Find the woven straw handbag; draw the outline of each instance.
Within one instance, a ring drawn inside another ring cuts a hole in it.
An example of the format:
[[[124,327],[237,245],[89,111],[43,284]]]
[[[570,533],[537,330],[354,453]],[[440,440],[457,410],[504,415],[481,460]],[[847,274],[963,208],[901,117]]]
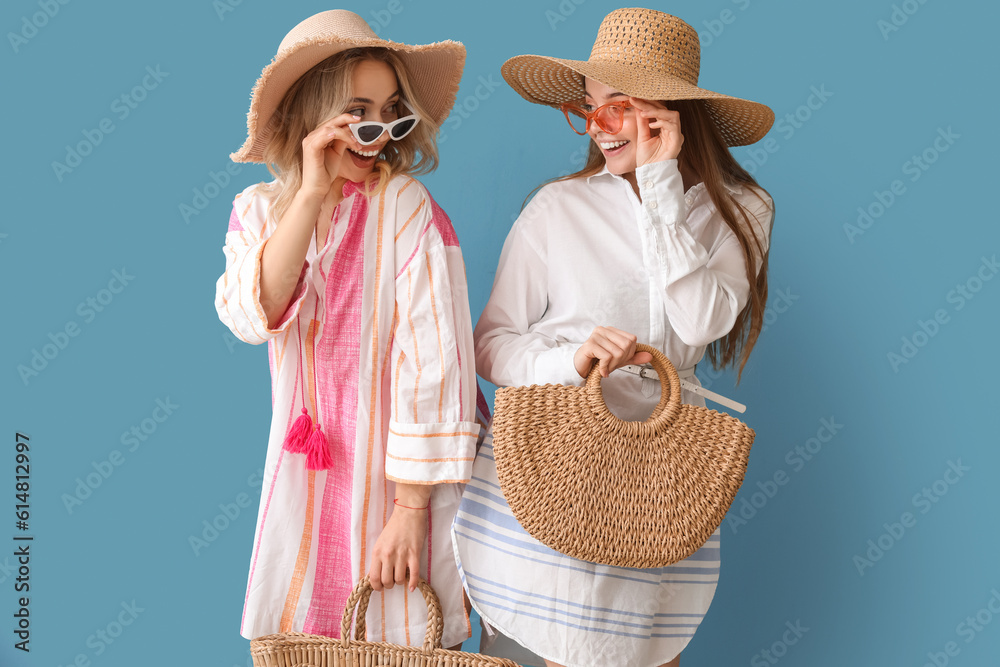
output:
[[[421,581],[419,586],[428,607],[428,624],[422,647],[365,641],[366,629],[365,618],[372,590],[368,577],[364,577],[358,584],[348,599],[342,619],[341,639],[295,632],[274,634],[259,637],[251,641],[251,655],[255,667],[372,667],[379,666],[412,667],[520,667],[510,660],[464,652],[452,651],[441,648],[443,621],[439,599],[427,582]],[[350,638],[351,623],[356,607],[357,613],[354,639]]]
[[[529,534],[552,549],[581,560],[622,567],[651,568],[673,564],[696,552],[720,525],[743,480],[755,432],[736,418],[706,408],[681,404],[679,375],[668,359],[657,349],[641,344],[636,349],[653,354],[652,364],[661,379],[661,399],[647,422],[623,421],[610,412],[601,394],[601,376],[596,364],[583,387],[556,385],[501,388],[496,393],[493,431],[496,468],[503,493],[516,519]]]

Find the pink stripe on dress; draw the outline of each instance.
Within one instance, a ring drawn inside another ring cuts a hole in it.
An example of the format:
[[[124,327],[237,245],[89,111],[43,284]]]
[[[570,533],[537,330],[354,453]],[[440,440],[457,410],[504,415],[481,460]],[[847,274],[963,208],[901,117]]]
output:
[[[346,601],[354,586],[351,552],[353,466],[356,431],[359,371],[359,341],[361,337],[362,305],[364,286],[365,231],[368,212],[368,199],[349,183],[345,188],[345,197],[355,194],[348,227],[334,257],[326,285],[323,331],[316,349],[316,371],[318,383],[319,414],[317,419],[329,443],[333,466],[327,472],[320,517],[314,588],[303,632],[339,638],[341,618]]]
[[[446,246],[459,246],[458,238],[451,223],[450,219],[441,207],[428,195],[431,199],[432,211],[431,223],[436,227]]]
[[[239,220],[235,204],[234,204],[229,223],[228,231],[231,232],[235,231],[238,232],[243,232],[244,230]]]

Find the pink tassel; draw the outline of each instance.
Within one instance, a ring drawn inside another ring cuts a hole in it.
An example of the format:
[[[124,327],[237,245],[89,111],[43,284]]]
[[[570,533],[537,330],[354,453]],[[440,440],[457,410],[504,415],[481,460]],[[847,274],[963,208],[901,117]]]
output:
[[[306,408],[302,408],[302,413],[295,421],[286,435],[283,445],[283,449],[291,453],[301,453],[306,451],[306,441],[313,426],[313,422],[309,416]]]
[[[329,445],[320,425],[316,424],[314,430],[307,440],[305,452],[307,455],[307,469],[312,470],[327,470],[333,467],[333,462],[329,450]]]

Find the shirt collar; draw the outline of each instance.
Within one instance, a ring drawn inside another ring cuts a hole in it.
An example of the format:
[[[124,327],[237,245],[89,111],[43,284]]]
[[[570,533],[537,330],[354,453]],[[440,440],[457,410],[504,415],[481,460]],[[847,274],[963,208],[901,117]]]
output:
[[[592,179],[607,177],[624,180],[620,175],[613,174],[609,171],[606,162],[602,167],[600,171],[587,177],[588,185]],[[733,195],[739,195],[743,191],[740,185],[731,186],[724,182],[723,187]],[[685,196],[693,196],[705,188],[703,183],[699,183],[690,188],[685,194]]]

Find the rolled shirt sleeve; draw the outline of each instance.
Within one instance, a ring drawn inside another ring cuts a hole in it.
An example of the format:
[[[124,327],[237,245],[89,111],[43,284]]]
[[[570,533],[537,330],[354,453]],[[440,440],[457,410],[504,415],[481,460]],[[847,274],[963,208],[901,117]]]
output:
[[[414,189],[414,197],[399,201],[400,215],[411,218],[406,212],[417,207],[412,230],[420,230],[415,249],[404,241],[396,251],[404,258],[396,279],[396,329],[392,347],[392,409],[386,453],[386,477],[396,482],[414,484],[465,482],[470,479],[477,441],[481,428],[476,419],[476,385],[471,323],[464,264],[459,246],[445,214],[422,189]],[[427,198],[421,206],[420,197]]]
[[[269,234],[265,232],[264,217],[253,210],[255,202],[247,203],[246,199],[257,195],[245,192],[236,197],[223,250],[226,258],[225,273],[217,280],[215,304],[220,319],[239,339],[251,344],[262,344],[285,331],[298,314],[306,294],[311,268],[308,262],[304,263],[288,307],[274,328],[269,328],[267,318],[260,302],[260,285],[261,259]]]

